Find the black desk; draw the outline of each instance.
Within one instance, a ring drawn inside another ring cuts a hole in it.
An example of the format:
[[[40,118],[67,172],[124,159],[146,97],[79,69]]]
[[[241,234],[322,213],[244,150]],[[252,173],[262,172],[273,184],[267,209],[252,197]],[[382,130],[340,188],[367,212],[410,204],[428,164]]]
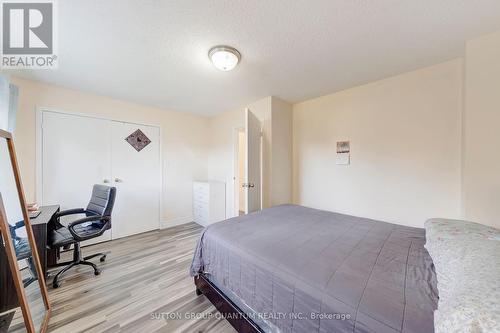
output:
[[[60,210],[60,205],[52,205],[50,206],[42,206],[39,208],[41,212],[36,218],[30,219],[42,268],[45,277],[47,277],[47,268],[54,265],[57,261],[57,254],[55,249],[49,249],[47,245],[48,237],[49,234],[54,225],[51,221],[54,214]]]

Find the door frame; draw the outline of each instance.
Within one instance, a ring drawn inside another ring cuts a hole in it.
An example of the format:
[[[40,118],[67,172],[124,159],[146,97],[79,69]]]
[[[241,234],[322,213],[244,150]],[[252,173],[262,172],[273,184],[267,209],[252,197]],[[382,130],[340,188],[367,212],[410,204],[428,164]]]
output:
[[[232,217],[236,217],[239,216],[239,196],[240,190],[239,186],[240,182],[239,167],[239,132],[245,132],[245,127],[243,126],[233,128],[233,187],[234,192],[232,197],[234,201],[233,204],[233,213]]]
[[[36,165],[35,176],[35,184],[36,188],[35,195],[35,201],[41,205],[43,201],[43,134],[43,113],[46,112],[55,113],[65,115],[90,118],[104,120],[112,121],[130,124],[146,126],[157,127],[159,130],[159,175],[160,186],[159,195],[159,211],[158,230],[161,226],[163,199],[163,162],[162,153],[163,149],[162,144],[162,127],[158,124],[133,122],[121,120],[116,118],[106,117],[89,113],[63,111],[52,108],[35,106],[36,120],[36,148],[35,161]]]

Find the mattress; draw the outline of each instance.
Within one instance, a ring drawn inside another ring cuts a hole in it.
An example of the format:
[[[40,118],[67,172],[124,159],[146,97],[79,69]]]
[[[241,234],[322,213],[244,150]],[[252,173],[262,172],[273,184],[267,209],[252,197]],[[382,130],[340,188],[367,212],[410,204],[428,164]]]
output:
[[[210,225],[203,232],[196,248],[190,272],[193,277],[202,272],[245,307],[252,310],[252,316],[257,315],[272,331],[289,332],[434,332],[433,313],[437,306],[438,296],[436,285],[436,277],[432,261],[425,247],[425,230],[357,217],[293,205],[282,205]]]

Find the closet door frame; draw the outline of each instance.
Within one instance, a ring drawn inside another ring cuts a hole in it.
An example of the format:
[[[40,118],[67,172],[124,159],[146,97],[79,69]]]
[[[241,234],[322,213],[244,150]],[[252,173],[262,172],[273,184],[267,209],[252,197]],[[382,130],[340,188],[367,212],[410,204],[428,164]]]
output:
[[[37,203],[43,202],[43,183],[42,179],[43,175],[43,133],[42,129],[43,123],[43,113],[46,112],[56,113],[64,115],[84,117],[117,122],[139,125],[157,127],[159,130],[159,173],[158,177],[160,184],[158,201],[159,199],[159,210],[158,214],[159,218],[158,224],[158,228],[161,229],[163,198],[163,160],[162,155],[163,151],[162,138],[162,130],[161,126],[157,124],[126,121],[116,118],[110,118],[97,115],[91,113],[87,113],[64,111],[46,107],[37,107],[35,108],[36,118],[36,150],[35,161],[36,165],[35,182],[36,189],[35,194],[35,199]],[[89,189],[89,198],[90,194],[91,189]]]

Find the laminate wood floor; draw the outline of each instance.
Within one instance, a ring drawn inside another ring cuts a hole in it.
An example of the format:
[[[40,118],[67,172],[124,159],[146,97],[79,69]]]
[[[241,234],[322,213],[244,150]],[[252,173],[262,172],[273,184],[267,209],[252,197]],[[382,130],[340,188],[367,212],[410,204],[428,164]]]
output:
[[[83,248],[83,256],[104,251],[110,251],[105,262],[101,264],[97,258],[92,260],[102,269],[101,275],[95,276],[92,269],[84,265],[72,269],[63,276],[61,286],[57,289],[52,289],[51,278],[48,279],[49,295],[53,308],[49,329],[50,333],[108,332],[235,332],[228,322],[219,316],[218,312],[204,296],[196,296],[194,283],[188,272],[195,246],[202,229],[195,222],[183,225],[120,239]],[[64,253],[62,260],[71,259],[71,253]],[[55,275],[57,269],[50,272]]]

